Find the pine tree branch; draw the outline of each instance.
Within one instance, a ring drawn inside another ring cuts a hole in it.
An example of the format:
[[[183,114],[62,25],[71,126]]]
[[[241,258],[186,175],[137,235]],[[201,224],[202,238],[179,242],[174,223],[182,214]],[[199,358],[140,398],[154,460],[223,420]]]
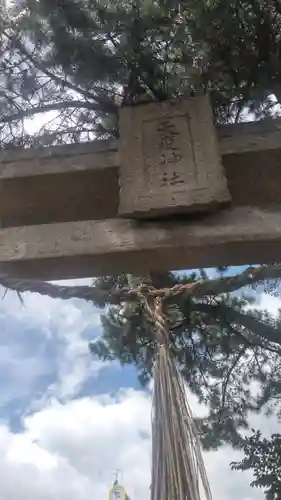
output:
[[[29,140],[33,145],[37,144],[48,145],[53,141],[59,138],[62,140],[65,135],[66,139],[62,142],[69,145],[69,135],[74,134],[80,134],[84,133],[86,134],[90,134],[94,133],[94,129],[87,128],[83,127],[79,128],[75,127],[69,127],[62,130],[57,130],[53,132],[41,133],[40,132],[37,136],[25,134],[25,140]]]
[[[280,0],[273,0],[273,3],[275,7],[277,13],[280,14],[281,14],[281,4]]]
[[[103,306],[108,303],[115,304],[119,304],[128,300],[140,300],[141,296],[162,297],[169,301],[177,301],[177,297],[180,295],[184,297],[191,296],[201,298],[208,295],[215,296],[226,293],[233,292],[243,287],[259,283],[264,280],[281,279],[281,264],[269,266],[261,266],[257,268],[250,267],[240,274],[235,276],[208,280],[203,280],[183,285],[177,285],[169,289],[165,288],[158,290],[144,285],[131,289],[127,287],[106,290],[99,286],[63,286],[35,280],[29,280],[11,277],[7,275],[0,275],[0,285],[6,288],[20,292],[24,292],[28,291],[56,298],[66,299],[77,298],[93,302]],[[277,341],[272,339],[273,343]]]
[[[45,65],[33,56],[25,47],[17,36],[12,36],[7,33],[7,31],[2,31],[5,35],[14,45],[22,55],[26,56],[29,61],[39,70],[44,74],[61,86],[68,88],[73,91],[82,95],[86,98],[95,101],[99,105],[99,109],[109,112],[116,112],[117,106],[113,103],[108,102],[110,101],[105,101],[95,94],[83,89],[79,86],[73,84],[67,80],[62,78],[48,70]]]
[[[268,342],[269,341],[281,345],[281,331],[274,328],[266,324],[261,322],[249,314],[245,314],[233,308],[222,303],[218,305],[212,305],[208,304],[196,303],[193,308],[201,312],[209,314],[216,317],[225,317],[229,323],[239,324],[256,335],[260,337]]]
[[[46,295],[52,298],[66,300],[74,298],[82,299],[88,301],[90,301],[101,307],[105,307],[106,303],[117,304],[119,303],[119,298],[115,298],[114,293],[112,297],[109,291],[102,291],[99,287],[83,286],[63,286],[47,282],[31,280],[25,280],[14,278],[0,276],[0,283],[3,287],[20,293],[27,292],[38,293],[41,295]],[[125,301],[125,294],[124,299]]]
[[[10,123],[15,120],[19,120],[25,118],[38,114],[45,113],[51,111],[62,110],[70,108],[78,108],[92,110],[98,110],[101,108],[97,104],[84,101],[74,100],[67,100],[65,101],[47,104],[45,105],[33,106],[25,110],[21,109],[16,113],[14,113],[0,116],[0,122]]]
[[[223,380],[222,385],[221,405],[219,410],[221,413],[220,421],[223,416],[223,412],[225,408],[225,406],[227,395],[227,390],[229,385],[230,379],[231,376],[233,372],[238,364],[240,360],[246,352],[247,348],[245,345],[238,353],[228,370]]]
[[[281,355],[281,349],[278,347],[274,347],[268,343],[267,338],[265,343],[261,342],[261,340],[258,340],[254,341],[251,337],[251,340],[248,339],[243,332],[243,334],[238,330],[234,328],[234,327],[228,319],[229,318],[225,317],[223,319],[227,325],[227,326],[231,332],[232,333],[240,338],[243,343],[244,344],[249,348],[253,349],[254,354],[256,358],[256,355],[254,350],[255,346],[266,350],[272,353],[276,354]]]
[[[188,292],[188,295],[192,295],[198,297],[202,297],[205,295],[219,295],[223,293],[229,293],[234,292],[241,288],[256,285],[266,280],[281,280],[281,264],[273,265],[263,265],[255,268],[251,266],[241,273],[234,276],[226,277],[210,280],[203,280],[191,285],[193,290]]]

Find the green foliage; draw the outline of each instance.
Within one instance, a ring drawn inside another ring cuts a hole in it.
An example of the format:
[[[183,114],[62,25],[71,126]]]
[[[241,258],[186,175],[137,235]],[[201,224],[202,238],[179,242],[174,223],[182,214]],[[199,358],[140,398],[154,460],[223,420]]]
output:
[[[22,0],[0,11],[1,33],[0,74],[0,139],[2,146],[33,145],[88,140],[98,135],[102,137],[118,136],[118,108],[123,102],[132,105],[142,102],[163,100],[181,95],[190,95],[196,92],[210,92],[216,121],[222,123],[242,120],[248,109],[259,119],[277,111],[271,95],[280,100],[281,61],[280,56],[281,10],[277,0],[217,0],[212,2],[192,0],[118,0],[105,2],[101,0]],[[48,123],[44,124],[36,135],[26,133],[26,118],[54,110]]]
[[[165,313],[169,322],[170,334],[170,348],[184,377],[189,388],[208,409],[208,416],[198,421],[205,447],[216,447],[226,442],[230,442],[237,447],[241,441],[239,430],[247,428],[248,412],[270,406],[276,396],[280,395],[281,385],[280,381],[281,351],[280,318],[273,318],[268,312],[254,309],[253,297],[231,295],[207,296],[200,300],[182,295],[165,301]],[[108,308],[102,317],[103,331],[102,337],[91,343],[91,351],[100,358],[106,360],[118,359],[122,364],[134,364],[138,371],[140,380],[144,385],[151,379],[154,361],[155,347],[152,324],[142,301],[134,301]],[[175,284],[189,283],[206,277],[205,270],[185,277],[170,273],[154,274],[150,276],[150,284],[158,288],[169,287]],[[127,286],[126,278],[122,276],[119,281],[116,277],[110,282],[114,287]],[[260,385],[259,394],[255,393],[255,382]],[[147,276],[144,281],[149,284],[149,280]],[[108,287],[108,277],[104,284]]]
[[[253,472],[255,479],[251,484],[252,487],[256,487],[264,489],[267,500],[280,500],[281,496],[281,434],[273,434],[270,439],[263,438],[260,431],[254,431],[251,436],[244,439],[242,446],[245,456],[241,462],[233,462],[231,465],[233,469],[242,471],[249,470]]]

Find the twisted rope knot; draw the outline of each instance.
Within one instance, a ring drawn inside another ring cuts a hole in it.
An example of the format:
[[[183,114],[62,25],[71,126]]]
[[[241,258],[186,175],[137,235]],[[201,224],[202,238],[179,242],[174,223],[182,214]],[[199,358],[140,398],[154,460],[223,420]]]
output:
[[[165,314],[163,310],[163,298],[156,296],[153,297],[144,295],[143,297],[147,311],[151,318],[154,325],[154,332],[158,347],[168,346],[169,342],[169,330],[167,326],[167,320]]]

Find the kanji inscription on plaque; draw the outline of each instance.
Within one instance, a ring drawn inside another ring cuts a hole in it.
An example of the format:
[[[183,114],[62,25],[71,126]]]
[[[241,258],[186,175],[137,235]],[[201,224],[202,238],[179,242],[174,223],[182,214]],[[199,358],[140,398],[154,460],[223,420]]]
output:
[[[162,174],[161,187],[170,185],[173,186],[184,184],[184,175],[172,169],[173,165],[177,165],[183,158],[183,156],[180,147],[177,143],[177,139],[179,135],[179,132],[176,127],[175,123],[167,119],[163,119],[159,124],[156,130],[159,136],[159,142],[158,144],[160,157],[159,161],[160,169],[162,166]]]
[[[178,213],[208,210],[228,201],[230,197],[220,157],[210,104],[207,95],[183,101],[174,101],[163,103],[156,103],[130,108],[122,108],[120,114],[120,158],[121,164],[119,177],[120,187],[120,197],[119,214],[124,216],[139,217],[151,217]]]

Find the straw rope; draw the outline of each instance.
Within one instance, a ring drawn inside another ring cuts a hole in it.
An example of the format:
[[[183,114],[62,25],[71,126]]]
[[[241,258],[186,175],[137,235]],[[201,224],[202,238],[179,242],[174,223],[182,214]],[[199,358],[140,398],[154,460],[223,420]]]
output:
[[[154,385],[152,423],[152,473],[151,500],[200,500],[202,491],[204,491],[206,500],[211,500],[211,493],[203,461],[200,442],[187,399],[183,381],[181,376],[170,354],[169,347],[169,334],[162,306],[162,299],[158,297],[152,301],[144,297],[146,308],[152,319],[155,326],[155,336],[157,340],[157,350],[154,371]]]

